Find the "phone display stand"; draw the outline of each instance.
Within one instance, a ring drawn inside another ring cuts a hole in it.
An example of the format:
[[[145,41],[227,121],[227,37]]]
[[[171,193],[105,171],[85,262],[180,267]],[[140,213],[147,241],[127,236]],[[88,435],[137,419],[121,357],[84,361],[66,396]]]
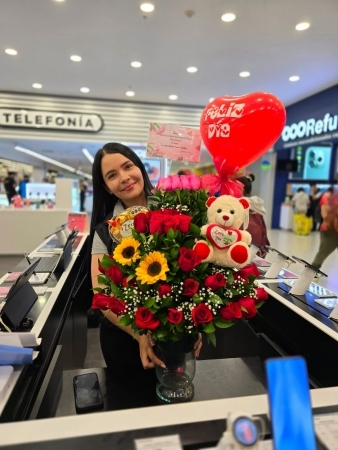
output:
[[[16,294],[12,298],[8,298],[2,310],[2,318],[5,324],[11,329],[16,329],[37,300],[38,296],[29,282],[26,282]]]
[[[62,246],[67,242],[67,238],[68,236],[65,231],[65,229],[61,229],[63,230],[60,230],[55,233],[59,241]]]
[[[292,287],[289,293],[295,295],[305,295],[311,284],[315,276],[328,276],[322,272],[317,268],[313,266],[305,261],[297,257],[293,256],[294,259],[305,266],[304,270],[300,276],[295,282]]]
[[[315,277],[316,275],[316,271],[309,267],[305,267],[305,269],[297,280],[292,287],[289,293],[291,294],[298,295],[304,295],[307,291],[308,290],[311,283]]]
[[[296,262],[290,258],[277,250],[270,247],[266,247],[269,251],[273,251],[277,253],[277,257],[275,260],[266,272],[264,276],[264,278],[269,279],[267,278],[276,279],[285,264],[287,265],[287,269],[292,263]]]
[[[332,320],[338,321],[338,301],[336,305],[329,316],[329,318],[334,319]]]
[[[253,261],[257,253],[260,249],[260,246],[252,242],[249,249],[250,260],[249,264],[251,264]]]

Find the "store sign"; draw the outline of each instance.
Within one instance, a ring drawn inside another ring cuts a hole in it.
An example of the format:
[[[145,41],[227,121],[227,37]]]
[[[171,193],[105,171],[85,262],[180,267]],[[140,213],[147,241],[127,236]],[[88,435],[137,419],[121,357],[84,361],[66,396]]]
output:
[[[99,115],[95,114],[68,112],[60,112],[40,110],[34,110],[14,108],[0,108],[0,126],[3,127],[39,129],[46,129],[66,131],[99,132],[103,127],[103,120]]]
[[[338,116],[336,115],[333,116],[328,113],[326,113],[323,119],[317,120],[313,118],[307,120],[303,120],[297,123],[290,125],[285,126],[282,133],[282,139],[284,142],[293,141],[300,139],[304,139],[309,138],[312,143],[315,140],[319,140],[332,138],[338,136],[338,133],[334,133],[338,128]]]

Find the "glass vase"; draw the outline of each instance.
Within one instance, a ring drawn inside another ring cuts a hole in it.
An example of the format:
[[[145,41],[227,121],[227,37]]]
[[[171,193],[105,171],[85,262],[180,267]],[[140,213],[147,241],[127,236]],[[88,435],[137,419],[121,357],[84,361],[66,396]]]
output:
[[[155,348],[156,354],[165,364],[166,369],[156,365],[156,373],[158,381],[156,388],[157,397],[163,402],[168,403],[178,403],[191,401],[194,395],[194,386],[192,382],[196,369],[196,359],[193,350],[193,340],[190,336],[177,341],[162,342],[158,341]]]

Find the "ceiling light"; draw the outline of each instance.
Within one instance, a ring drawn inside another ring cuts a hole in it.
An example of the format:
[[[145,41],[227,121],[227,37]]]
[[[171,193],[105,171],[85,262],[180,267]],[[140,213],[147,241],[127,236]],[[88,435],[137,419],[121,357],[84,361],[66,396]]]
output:
[[[239,73],[239,76],[242,77],[248,77],[250,76],[250,72],[246,71],[243,71]]]
[[[57,2],[63,2],[65,0],[54,0]]]
[[[191,73],[195,73],[199,70],[195,67],[188,67],[187,70],[187,72]]]
[[[31,86],[36,89],[41,89],[42,88],[42,84],[38,83],[35,83]]]
[[[76,62],[80,62],[82,59],[82,57],[78,55],[73,55],[69,58],[73,61]]]
[[[301,31],[308,29],[310,27],[310,23],[306,22],[302,22],[302,23],[297,24],[295,27],[296,30]]]
[[[289,81],[294,82],[299,80],[301,78],[298,76],[291,76],[290,78],[289,76]]]
[[[236,19],[236,15],[232,13],[227,13],[221,16],[221,20],[225,22],[231,22],[235,20]]]
[[[144,12],[152,12],[155,8],[153,4],[149,3],[144,3],[140,5],[140,9]]]
[[[211,102],[216,98],[211,97],[213,98],[209,98],[209,102]]]
[[[17,55],[18,52],[16,50],[12,49],[7,49],[6,48],[5,53],[12,56]]]
[[[88,160],[92,163],[94,162],[94,158],[92,154],[91,156],[91,153],[85,148],[83,148],[82,151],[82,153],[86,156]]]
[[[178,96],[174,94],[171,95],[170,94],[168,98],[171,100],[177,100],[178,98]]]
[[[137,61],[135,61],[131,63],[131,66],[135,68],[140,68],[142,65],[142,63]]]
[[[135,92],[130,90],[129,90],[125,92],[125,95],[129,97],[131,97],[135,96]]]
[[[51,158],[49,158],[31,150],[24,148],[20,146],[15,146],[14,149],[21,152],[37,158],[46,162],[48,162],[71,172],[80,174],[89,179],[93,179],[91,175],[80,171],[74,168]]]
[[[80,90],[82,93],[89,93],[90,91],[91,90],[87,87],[81,87]]]

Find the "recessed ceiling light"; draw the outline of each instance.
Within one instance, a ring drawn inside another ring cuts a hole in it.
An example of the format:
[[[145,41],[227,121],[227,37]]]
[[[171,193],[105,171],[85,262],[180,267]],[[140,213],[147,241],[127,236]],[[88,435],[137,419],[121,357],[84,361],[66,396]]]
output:
[[[209,97],[209,102],[211,102],[216,98],[211,97],[210,99]]]
[[[82,93],[89,93],[90,91],[91,90],[87,87],[81,87],[80,90]]]
[[[42,84],[38,83],[35,83],[31,86],[36,89],[41,89],[42,88]]]
[[[63,2],[65,0],[54,0],[57,2]]]
[[[195,67],[188,67],[187,70],[187,72],[192,73],[194,73],[198,71],[199,70]]]
[[[242,77],[248,77],[250,76],[250,72],[246,71],[243,71],[239,73],[239,76]]]
[[[177,100],[178,98],[178,96],[174,94],[171,95],[170,94],[168,98],[171,100]]]
[[[133,61],[135,62],[131,62],[131,66],[135,68],[140,68],[142,65],[142,63],[137,61]]]
[[[12,56],[17,55],[18,52],[16,50],[12,49],[7,49],[6,48],[5,53]]]
[[[301,78],[298,76],[291,76],[290,78],[289,76],[289,81],[294,82],[299,80]]]
[[[306,22],[302,22],[302,23],[297,24],[295,27],[296,30],[301,31],[308,29],[310,27],[310,23]]]
[[[152,12],[155,8],[153,4],[149,3],[144,3],[140,5],[140,9],[144,12]]]
[[[135,92],[130,90],[129,90],[125,92],[125,95],[129,97],[131,97],[135,96]]]
[[[78,55],[73,55],[69,58],[73,61],[76,62],[80,62],[82,59],[82,57]]]
[[[232,13],[226,13],[221,16],[221,20],[225,22],[230,22],[235,20],[236,19],[236,15]]]

